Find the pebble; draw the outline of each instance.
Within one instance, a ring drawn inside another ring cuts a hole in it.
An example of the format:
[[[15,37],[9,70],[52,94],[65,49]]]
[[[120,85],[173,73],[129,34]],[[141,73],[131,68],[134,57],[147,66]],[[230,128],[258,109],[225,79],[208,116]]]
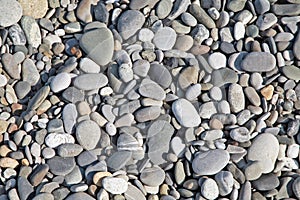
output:
[[[45,143],[48,147],[53,148],[54,148],[62,144],[69,143],[75,143],[75,140],[73,136],[69,134],[61,133],[51,133],[47,135],[45,139]]]
[[[176,118],[181,125],[187,127],[193,127],[197,126],[201,123],[201,119],[195,108],[190,102],[185,99],[177,99],[172,105],[172,110]],[[190,118],[195,119],[192,121],[188,119],[192,119]]]
[[[300,5],[298,4],[276,4],[272,5],[272,10],[274,13],[275,14],[279,16],[296,16],[300,14]]]
[[[254,161],[258,161],[260,164],[261,169],[255,168],[258,172],[263,173],[267,173],[271,172],[274,168],[275,161],[276,161],[279,150],[279,143],[277,139],[274,135],[268,133],[264,133],[259,135],[253,140],[253,142],[248,151],[247,158],[249,160]]]
[[[12,158],[6,157],[2,158],[0,158],[0,167],[5,168],[16,168],[19,164],[20,163],[16,160]]]
[[[268,14],[260,15],[258,18],[256,24],[261,31],[267,30],[268,29],[272,27],[277,21],[277,17],[272,13],[266,13]]]
[[[269,11],[270,9],[270,2],[266,0],[257,0],[254,2],[255,8],[258,14],[263,14]]]
[[[299,198],[300,196],[300,178],[299,177],[297,178],[293,181],[292,188],[293,191],[296,197]]]
[[[162,50],[164,51],[172,49],[176,42],[176,33],[172,28],[168,27],[163,27],[165,28],[160,28],[155,34],[153,39],[153,43],[157,48]],[[165,39],[168,38],[168,40]]]
[[[262,175],[259,179],[253,181],[252,183],[253,187],[260,191],[268,191],[274,189],[278,187],[280,183],[279,180],[275,174],[269,173],[270,174],[266,174]]]
[[[132,154],[132,152],[130,151],[116,151],[112,156],[111,155],[107,161],[107,166],[108,166],[110,170],[115,171],[122,169],[131,158]]]
[[[68,200],[83,200],[81,199],[88,200],[95,200],[93,197],[86,193],[82,192],[76,192],[78,193],[74,193],[70,195],[65,199]]]
[[[83,151],[83,147],[77,144],[67,143],[65,144],[60,144],[62,145],[58,146],[57,151],[58,155],[62,157],[73,157],[77,156]]]
[[[26,39],[24,31],[22,29],[19,24],[15,24],[11,26],[8,30],[9,35],[12,40],[14,45],[25,45],[26,43]]]
[[[84,99],[84,95],[82,91],[74,87],[68,87],[67,89],[63,91],[62,96],[63,98],[69,102],[74,103],[81,101],[85,100]]]
[[[170,73],[166,67],[162,65],[153,63],[153,64],[150,65],[148,71],[148,75],[152,81],[156,82],[157,83],[164,89],[168,88],[170,85],[172,81],[172,77]]]
[[[37,166],[32,173],[30,177],[30,181],[33,186],[38,186],[42,181],[48,172],[49,170],[49,166],[47,164],[44,164]]]
[[[206,27],[210,29],[215,28],[215,23],[211,18],[199,5],[195,4],[191,4],[190,8],[189,6],[189,11],[198,21],[199,22],[202,24]]]
[[[60,156],[55,156],[47,161],[47,163],[49,166],[49,168],[50,172],[56,175],[60,176],[64,176],[68,174],[73,170],[76,165],[75,160],[73,157],[68,158],[58,157]]]
[[[173,135],[174,131],[174,129],[172,125],[166,121],[160,120],[155,120],[151,125],[148,130],[147,135],[148,140],[147,144],[148,148],[148,156],[151,161],[152,162],[157,165],[167,162],[164,160],[163,155],[169,152],[169,144],[171,140],[171,136]]]
[[[128,185],[128,189],[127,190],[124,194],[125,198],[129,200],[146,200],[146,198],[140,189],[137,189],[139,188],[133,185]]]
[[[74,86],[81,90],[91,90],[98,89],[104,86],[108,83],[108,79],[107,78],[104,74],[100,73],[92,73],[90,74],[83,74],[76,77],[73,84],[74,84]]]
[[[19,176],[17,180],[17,186],[20,199],[27,199],[31,193],[35,192],[34,191],[33,187],[27,179],[26,177],[20,176]]]
[[[0,9],[0,26],[7,27],[17,23],[21,18],[23,14],[22,9],[22,8],[19,2],[15,0],[1,0],[0,3],[2,5]],[[15,12],[10,12],[13,11]]]
[[[187,12],[185,12],[181,14],[181,20],[187,25],[193,27],[197,25],[197,21],[194,16]]]
[[[284,66],[282,69],[283,74],[288,78],[294,80],[299,81],[300,79],[299,77],[300,73],[300,69],[298,67],[291,65],[289,66]]]
[[[194,159],[192,163],[192,167],[194,172],[199,175],[213,175],[219,172],[228,164],[229,160],[229,153],[225,150],[218,149],[214,150],[210,150],[206,152],[203,153],[199,153]]]
[[[36,19],[42,18],[46,15],[48,8],[48,1],[46,0],[19,0],[19,2],[22,7],[23,11],[23,15],[30,16]]]
[[[126,40],[133,36],[133,35],[137,33],[137,31],[141,29],[145,21],[145,17],[144,16],[140,11],[134,10],[128,10],[124,12],[123,12],[119,18],[118,20],[117,27],[118,30],[123,39]]]
[[[11,77],[15,79],[19,79],[21,78],[20,74],[20,70],[18,66],[19,63],[15,56],[11,54],[7,53],[6,53],[2,55],[2,61],[4,68],[4,69],[8,74]]]
[[[163,19],[167,17],[171,12],[172,11],[172,7],[173,5],[171,0],[163,0],[159,2],[157,6],[155,12],[156,10],[156,15],[157,15],[159,19]]]
[[[219,191],[218,186],[214,179],[208,178],[206,178],[203,182],[201,186],[201,193],[203,196],[205,198],[210,200],[215,199],[219,196]]]
[[[101,135],[101,131],[97,123],[93,121],[89,120],[86,120],[79,123],[76,129],[76,138],[79,143],[84,149],[89,150],[94,149],[98,143],[99,140]]]
[[[275,58],[272,54],[265,52],[252,52],[248,54],[247,54],[243,60],[241,64],[242,69],[249,72],[266,72],[270,71],[275,68],[276,63],[276,59]]]
[[[218,69],[226,67],[227,59],[225,55],[219,52],[215,52],[215,53],[210,54],[208,58],[208,62],[213,69]]]
[[[66,89],[71,83],[71,78],[69,74],[64,72],[65,73],[61,73],[55,76],[52,80],[50,86],[51,90],[55,93],[61,92],[62,91]]]
[[[250,140],[250,134],[249,130],[245,127],[237,127],[239,128],[232,129],[230,132],[230,137],[236,141],[241,143],[246,142]]]
[[[92,30],[84,33],[79,42],[80,46],[90,59],[97,63],[100,66],[108,64],[111,60],[113,56],[113,52],[114,46],[113,36],[110,30],[104,27],[98,29]],[[101,54],[101,56],[97,55]]]
[[[145,184],[148,186],[150,186],[154,187],[158,186],[162,184],[165,178],[165,172],[159,167],[154,167],[150,168],[147,168],[142,171],[140,175],[140,180]]]
[[[221,196],[225,196],[231,193],[233,189],[234,185],[234,178],[231,172],[225,171],[220,171],[219,173],[215,175],[215,180],[218,186],[219,192]]]
[[[139,92],[142,96],[147,97],[158,100],[164,100],[166,97],[166,95],[164,91],[156,82],[152,81],[149,79],[142,79],[144,80],[140,83]]]
[[[299,61],[300,59],[300,46],[299,48],[300,42],[300,34],[299,32],[294,42],[293,48],[293,52],[295,56]]]
[[[126,192],[128,188],[128,182],[121,178],[111,177],[105,177],[102,181],[103,188],[107,191],[112,194],[121,194]]]
[[[228,101],[230,105],[230,107],[232,112],[237,113],[241,111],[245,108],[245,99],[242,87],[240,85],[236,84],[232,84],[229,86],[228,95]]]
[[[30,44],[34,47],[37,48],[41,43],[42,38],[41,35],[40,29],[37,23],[33,17],[29,16],[23,16],[21,20],[21,25],[26,36],[28,44]]]

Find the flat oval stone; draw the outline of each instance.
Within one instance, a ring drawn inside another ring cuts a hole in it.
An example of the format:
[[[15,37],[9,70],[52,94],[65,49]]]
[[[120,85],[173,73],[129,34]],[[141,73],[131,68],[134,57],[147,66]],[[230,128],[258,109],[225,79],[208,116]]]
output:
[[[60,176],[64,176],[70,173],[74,168],[76,166],[75,159],[71,157],[69,158],[64,158],[57,156],[55,156],[47,161],[47,163],[49,166],[50,172],[56,175]]]
[[[153,40],[153,42],[157,48],[162,50],[164,51],[172,49],[176,42],[176,37],[177,37],[176,33],[172,28],[168,27],[163,27],[165,28],[160,28],[155,34]]]
[[[121,14],[121,15],[118,20],[117,28],[121,36],[126,40],[133,36],[137,31],[141,29],[145,21],[145,17],[144,16],[140,11],[134,10],[128,10]]]
[[[76,107],[76,105],[71,103],[66,105],[65,106],[62,113],[62,118],[65,130],[68,133],[72,133],[75,123],[76,125],[76,120],[78,115]]]
[[[160,167],[154,166],[156,167],[148,168],[147,168],[142,171],[140,176],[140,180],[145,184],[149,186],[153,186],[154,187],[158,186],[162,184],[165,178],[165,174],[164,169],[163,171]]]
[[[159,1],[157,6],[156,9],[156,14],[159,18],[160,19],[166,18],[170,13],[172,10],[172,1],[170,0],[163,0]]]
[[[282,71],[284,75],[290,79],[298,81],[300,80],[300,68],[297,67],[293,65],[289,66],[286,66],[282,67]]]
[[[62,157],[73,157],[77,156],[83,151],[83,147],[77,144],[67,143],[65,144],[61,144],[63,145],[58,146],[57,151],[58,155]]]
[[[110,170],[115,171],[122,169],[131,158],[132,154],[132,152],[130,151],[118,151],[113,154],[107,159],[107,166],[108,166]]]
[[[192,167],[194,172],[199,175],[213,175],[217,173],[223,169],[228,163],[230,158],[229,153],[225,150],[219,149],[215,149],[217,150],[210,150],[206,152],[203,153],[199,153],[194,159],[192,163]]]
[[[145,196],[140,189],[139,189],[135,186],[130,184],[129,186],[128,184],[128,188],[124,195],[126,199],[131,200],[146,200],[146,197]]]
[[[19,2],[15,0],[0,0],[0,26],[7,27],[17,23],[21,18],[23,13],[22,8]]]
[[[199,115],[195,108],[190,102],[185,99],[179,99],[172,103],[172,110],[177,120],[182,126],[187,127],[194,127],[198,126],[201,122],[200,116]],[[191,120],[192,119],[194,120]]]
[[[62,73],[60,73],[53,78],[50,85],[51,90],[55,93],[57,93],[67,88],[68,88],[68,87],[71,83],[71,78],[69,74],[64,72]]]
[[[94,61],[99,65],[104,65],[108,64],[111,60],[113,56],[114,44],[113,36],[110,30],[106,28],[100,28],[98,29],[92,30],[87,32],[83,34],[79,42],[80,46],[84,51],[87,55],[90,58]]]
[[[244,58],[241,64],[242,69],[249,72],[266,72],[270,71],[275,68],[276,62],[276,58],[271,54],[267,52],[252,52],[247,55]]]
[[[259,179],[255,180],[252,182],[252,186],[256,189],[260,191],[267,191],[272,190],[279,186],[280,183],[278,178],[275,174],[271,173],[267,174],[265,174],[260,177]]]
[[[101,131],[100,128],[96,122],[90,120],[86,120],[79,123],[76,129],[76,138],[79,143],[84,149],[89,150],[94,149],[98,143],[99,140],[101,135]]]
[[[128,183],[123,178],[109,177],[105,177],[102,181],[103,188],[107,191],[112,194],[121,194],[126,192],[128,188]]]
[[[34,47],[36,48],[41,44],[41,40],[42,40],[41,34],[39,26],[33,17],[29,16],[23,16],[21,20],[21,25],[23,29],[27,39],[28,44],[30,44]]]
[[[147,97],[158,100],[164,100],[166,97],[165,91],[156,83],[155,82],[150,80],[151,79],[143,79],[141,83],[140,82],[139,92],[142,96]]]
[[[138,122],[145,122],[151,120],[157,119],[159,116],[161,112],[161,108],[158,106],[150,106],[148,107],[147,107],[140,109],[135,112],[135,117]]]
[[[172,81],[172,77],[168,69],[162,65],[158,64],[154,63],[156,64],[151,64],[148,73],[148,77],[149,75],[150,79],[157,83],[164,89],[170,86],[170,85]]]
[[[73,83],[76,88],[83,90],[91,90],[98,89],[106,85],[107,85],[108,81],[107,77],[104,74],[100,73],[96,73],[94,74],[85,74],[79,75],[79,76],[75,78],[74,83]]]
[[[269,133],[263,133],[259,135],[253,140],[252,144],[248,150],[247,159],[247,160],[252,161],[257,161],[261,162],[262,166],[261,172],[264,173],[270,173],[274,168],[275,162],[277,158],[279,151],[279,143],[276,137],[273,135]]]
[[[218,69],[226,67],[227,61],[227,59],[225,55],[219,52],[215,52],[215,53],[210,54],[208,58],[208,62],[213,69]]]
[[[216,198],[220,195],[219,194],[218,186],[214,179],[208,178],[204,180],[201,186],[201,194],[207,199],[218,199]]]

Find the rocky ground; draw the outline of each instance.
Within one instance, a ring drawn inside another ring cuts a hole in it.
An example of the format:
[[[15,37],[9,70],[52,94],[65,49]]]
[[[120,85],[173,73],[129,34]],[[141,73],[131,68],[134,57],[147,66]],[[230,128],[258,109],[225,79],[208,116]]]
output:
[[[0,200],[94,200],[184,200],[225,199],[235,200],[300,199],[299,149],[300,139],[300,33],[299,29],[300,15],[300,0],[294,0],[0,0]]]

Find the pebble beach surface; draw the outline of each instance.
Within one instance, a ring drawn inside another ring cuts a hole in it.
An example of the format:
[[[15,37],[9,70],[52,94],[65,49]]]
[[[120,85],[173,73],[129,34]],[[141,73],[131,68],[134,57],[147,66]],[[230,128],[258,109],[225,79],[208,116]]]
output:
[[[0,200],[230,200],[261,200],[300,199],[299,147],[300,141],[300,0],[0,0]]]

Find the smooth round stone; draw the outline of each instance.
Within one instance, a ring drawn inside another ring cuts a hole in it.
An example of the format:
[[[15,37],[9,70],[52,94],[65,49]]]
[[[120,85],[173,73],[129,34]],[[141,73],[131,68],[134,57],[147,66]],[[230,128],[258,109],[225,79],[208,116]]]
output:
[[[50,172],[56,175],[60,176],[64,176],[70,173],[74,168],[76,166],[75,159],[71,157],[69,158],[64,158],[57,156],[55,156],[47,161],[47,163],[49,166]]]
[[[104,65],[108,64],[111,60],[113,56],[114,48],[114,43],[113,36],[110,30],[106,28],[101,28],[93,30],[87,32],[83,34],[79,42],[80,46],[90,59],[91,59],[99,65]]]
[[[201,93],[201,84],[197,83],[199,84],[192,85],[189,87],[188,88],[185,94],[186,99],[190,101],[195,100]]]
[[[268,14],[260,15],[258,18],[256,24],[259,28],[262,31],[266,30],[270,28],[275,24],[276,24],[278,19],[277,18],[273,13],[266,13]]]
[[[33,86],[36,85],[40,78],[40,75],[37,69],[35,64],[34,63],[31,59],[25,59],[25,60],[22,65],[22,77],[23,81],[25,81],[29,83]]]
[[[142,96],[147,97],[158,100],[164,100],[166,97],[165,91],[156,83],[153,81],[149,79],[145,79],[140,83],[139,92]]]
[[[67,144],[63,144],[58,147],[57,150],[58,155],[62,157],[73,157],[77,156],[83,151],[83,147],[82,147],[79,145],[78,144],[66,143]]]
[[[121,194],[126,192],[128,188],[128,183],[122,178],[109,177],[105,177],[102,181],[103,188],[107,191],[112,194]]]
[[[128,10],[124,12],[123,12],[119,18],[118,20],[117,27],[118,30],[120,35],[126,40],[133,36],[137,31],[141,29],[145,21],[145,17],[144,16],[140,11],[134,10]]]
[[[202,104],[199,109],[199,116],[200,114],[201,118],[206,119],[212,118],[210,117],[218,112],[217,111],[215,104],[213,103],[215,102],[209,102]]]
[[[224,68],[226,67],[227,59],[225,55],[219,52],[215,52],[217,53],[210,54],[208,58],[208,62],[213,69],[217,69]]]
[[[138,35],[138,39],[143,42],[151,41],[153,39],[154,35],[154,34],[150,29],[146,28],[142,28],[139,32]]]
[[[201,119],[198,113],[195,108],[190,102],[185,99],[179,99],[172,103],[172,110],[177,120],[182,126],[187,127],[194,127],[198,126],[201,122]],[[194,120],[191,120],[192,119]]]
[[[76,120],[78,115],[77,110],[75,105],[70,103],[70,104],[65,105],[65,106],[62,113],[62,118],[65,130],[68,133],[72,133],[75,123],[76,125]]]
[[[54,148],[62,144],[69,143],[75,143],[75,140],[73,136],[69,134],[61,133],[50,133],[50,135],[49,133],[45,139],[45,143],[48,147],[53,148]]]
[[[104,74],[100,73],[93,73],[91,74],[85,74],[79,75],[79,76],[75,78],[74,83],[73,83],[76,88],[83,90],[91,90],[98,89],[106,85],[107,85],[108,81],[107,77]]]
[[[15,0],[0,0],[0,26],[7,27],[17,23],[21,18],[23,13],[22,8],[19,2]]]
[[[209,92],[209,95],[213,100],[218,101],[222,100],[222,90],[218,87],[212,87]]]
[[[250,134],[249,130],[245,127],[237,127],[239,128],[232,129],[230,132],[230,137],[234,140],[242,143],[245,142],[246,142],[250,140]]]
[[[237,73],[233,70],[228,68],[222,68],[218,70],[214,70],[211,75],[211,83],[215,86],[220,87],[228,83],[236,83],[238,81],[238,77]]]
[[[80,90],[74,87],[71,87],[67,88],[67,89],[63,91],[62,95],[63,99],[67,100],[69,102],[76,103],[80,101],[83,101],[84,99],[84,93]]]
[[[215,180],[218,186],[220,195],[222,196],[226,196],[226,195],[230,194],[233,189],[234,183],[234,179],[232,173],[227,171],[220,171],[219,173],[215,175]]]
[[[139,111],[135,112],[135,119],[139,122],[145,122],[150,120],[154,120],[158,118],[161,112],[161,108],[158,106],[150,106],[137,110]]]
[[[160,28],[155,34],[153,40],[153,42],[157,48],[163,50],[163,51],[170,50],[171,50],[174,45],[175,45],[176,41],[176,37],[177,37],[176,33],[172,28],[168,27],[162,27],[164,28]]]
[[[171,12],[172,11],[172,7],[173,5],[171,0],[160,0],[158,4],[155,11],[156,11],[156,15],[157,15],[159,19],[163,19],[167,17]]]
[[[279,151],[279,143],[276,137],[273,135],[269,133],[264,133],[255,137],[249,149],[248,148],[247,160],[252,161],[259,161],[262,165],[261,172],[264,173],[269,173],[274,169],[274,165],[278,155]]]
[[[195,17],[189,13],[187,12],[183,12],[185,13],[181,14],[181,20],[187,25],[193,27],[197,25],[197,21]]]
[[[32,17],[36,19],[42,18],[46,15],[48,8],[48,1],[46,0],[19,0],[19,2],[21,5],[23,9],[23,15],[31,16]]]
[[[188,35],[180,35],[182,36],[178,36],[174,47],[175,48],[182,51],[188,51],[193,45],[194,41],[192,37]]]
[[[259,30],[257,26],[252,24],[252,25],[247,26],[246,29],[246,35],[254,38],[258,36],[259,34]]]
[[[55,76],[52,80],[50,86],[51,90],[55,93],[57,93],[67,88],[68,88],[68,87],[71,83],[71,78],[69,74],[64,72],[62,73],[61,73]]]
[[[271,173],[267,174],[262,175],[259,179],[253,181],[252,184],[253,187],[260,191],[267,191],[272,190],[279,186],[280,183],[278,178],[275,174]]]
[[[247,55],[244,58],[241,64],[242,69],[249,72],[266,72],[270,71],[275,68],[276,62],[276,58],[271,54],[267,52],[252,52]]]
[[[165,174],[164,170],[157,166],[155,166],[151,168],[147,168],[142,171],[140,176],[140,180],[145,184],[149,186],[153,186],[154,187],[158,186],[162,184],[165,178]]]
[[[94,200],[96,199],[86,193],[82,192],[76,192],[78,193],[74,193],[70,195],[65,199],[67,200]]]
[[[201,194],[207,199],[211,200],[215,199],[219,196],[219,192],[217,183],[215,182],[216,181],[210,178],[206,178],[208,179],[205,179],[201,186]]]
[[[89,150],[94,149],[98,143],[99,140],[101,135],[101,131],[100,128],[96,122],[90,120],[86,120],[79,123],[76,129],[76,138],[79,143],[84,149]]]
[[[230,158],[229,153],[225,150],[217,149],[215,150],[210,150],[206,152],[203,153],[199,153],[194,159],[192,163],[192,167],[194,172],[199,175],[213,175],[217,173],[223,169],[228,163]]]
[[[300,79],[300,69],[297,67],[293,65],[289,66],[284,66],[282,69],[283,74],[288,78],[294,80],[299,81]]]

